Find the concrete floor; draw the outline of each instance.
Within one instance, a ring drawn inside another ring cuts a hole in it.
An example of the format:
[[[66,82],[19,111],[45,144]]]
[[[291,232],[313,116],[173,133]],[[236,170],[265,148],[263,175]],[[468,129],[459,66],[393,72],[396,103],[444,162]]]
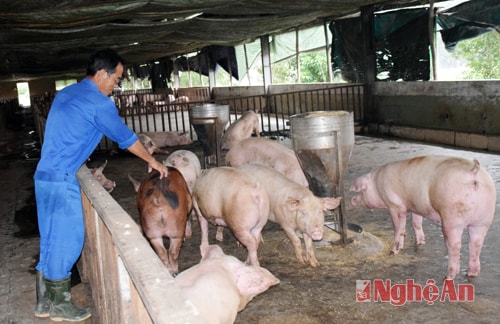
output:
[[[413,323],[435,322],[446,323],[497,323],[500,312],[500,238],[500,210],[498,197],[496,216],[483,246],[481,258],[481,275],[477,278],[468,278],[461,273],[454,284],[471,284],[474,288],[474,302],[437,301],[431,304],[427,300],[407,302],[402,307],[379,301],[360,302],[356,300],[356,280],[366,280],[373,285],[378,279],[390,280],[391,285],[400,284],[412,279],[424,288],[429,280],[434,280],[441,291],[447,265],[446,251],[440,226],[424,220],[427,245],[416,248],[414,244],[414,235],[408,221],[406,247],[398,256],[388,255],[393,233],[390,218],[385,210],[370,210],[352,207],[349,202],[352,195],[347,190],[354,178],[383,163],[425,154],[441,154],[475,158],[491,173],[500,196],[500,156],[483,152],[474,152],[399,140],[358,136],[345,177],[346,218],[348,222],[361,226],[364,232],[351,244],[345,247],[316,246],[316,255],[322,266],[316,268],[300,265],[296,260],[289,243],[278,226],[270,223],[263,231],[264,242],[259,249],[260,263],[280,279],[281,283],[255,298],[238,316],[236,323]],[[37,161],[28,161],[15,156],[2,157],[0,172],[1,191],[0,232],[1,255],[0,276],[0,323],[51,323],[49,319],[37,319],[32,315],[35,301],[34,282],[34,267],[38,254],[38,237],[29,222],[19,222],[19,214],[32,215],[34,208],[31,176]],[[126,155],[112,157],[99,155],[93,162],[106,158],[109,162],[104,174],[117,182],[117,187],[111,195],[137,220],[137,213],[133,188],[126,176],[129,171],[136,177],[146,173],[146,165],[136,158]],[[199,230],[195,221],[193,238],[185,242],[180,255],[180,270],[185,269],[198,261]],[[244,260],[246,252],[226,230],[226,240],[221,244],[225,252]],[[84,284],[74,287],[74,295],[80,303],[87,303]],[[465,272],[467,256],[467,235],[463,236],[461,267]],[[211,228],[210,241],[215,244],[214,234]],[[195,145],[193,149],[199,151],[200,147]],[[167,156],[157,156],[161,160]]]

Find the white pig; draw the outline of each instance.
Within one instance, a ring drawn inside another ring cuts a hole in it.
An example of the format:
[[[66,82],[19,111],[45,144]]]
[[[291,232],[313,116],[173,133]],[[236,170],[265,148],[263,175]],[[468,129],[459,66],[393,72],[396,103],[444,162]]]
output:
[[[309,186],[308,182],[297,158],[293,150],[274,140],[265,138],[248,138],[235,143],[226,155],[225,162],[227,166],[237,167],[244,164],[255,163],[263,164],[272,168],[283,174],[290,179],[306,187]]]
[[[192,144],[192,140],[187,136],[187,133],[169,131],[163,132],[144,132],[136,134],[143,145],[150,154],[157,153],[162,154],[166,154],[169,152],[161,148],[173,146],[187,145]]]
[[[324,216],[323,211],[335,209],[339,206],[341,198],[321,198],[317,197],[307,188],[289,179],[277,171],[269,167],[258,164],[247,164],[239,167],[239,169],[256,178],[265,188],[268,193],[270,200],[270,211],[269,220],[280,224],[285,233],[293,245],[297,259],[303,264],[309,264],[314,267],[320,265],[315,256],[312,240],[321,240],[323,236],[324,222]],[[306,253],[304,255],[301,242],[296,233],[297,230],[301,232],[304,240]]]
[[[201,230],[201,244],[208,244],[208,221],[215,225],[226,226],[231,230],[238,241],[248,249],[247,264],[259,266],[257,252],[261,239],[261,231],[267,222],[270,209],[269,196],[261,184],[253,177],[235,168],[229,167],[217,167],[203,170],[201,175],[196,182],[193,192],[193,205],[197,213]]]
[[[196,180],[200,176],[201,172],[201,165],[199,159],[196,154],[188,150],[176,150],[169,155],[166,160],[163,161],[163,165],[172,166],[176,168],[180,171],[188,185],[190,193],[192,193]]]
[[[406,227],[406,216],[408,211],[413,214],[413,226],[418,244],[425,244],[425,239],[422,227],[422,217],[426,217],[432,221],[442,223],[442,229],[448,253],[448,264],[447,279],[453,279],[459,273],[460,265],[460,259],[461,239],[464,228],[468,227],[469,243],[469,253],[468,276],[478,276],[480,271],[479,255],[487,232],[493,220],[496,201],[496,190],[492,178],[485,169],[481,167],[477,160],[468,160],[456,157],[429,155],[385,164],[358,178],[354,181],[350,189],[358,194],[351,199],[353,207],[359,205],[368,208],[388,208],[392,219],[395,231],[392,252],[396,254],[404,247],[404,238]]]
[[[227,129],[223,135],[221,141],[221,150],[229,150],[233,144],[247,138],[251,137],[254,132],[258,138],[260,135],[259,117],[257,113],[252,110],[247,110],[242,114],[240,118],[233,122]]]
[[[156,153],[161,154],[168,154],[168,150],[164,150],[157,146],[155,142],[148,136],[144,134],[140,133],[137,134],[139,140],[144,147],[148,153],[152,154]]]
[[[94,168],[90,169],[90,170],[92,174],[96,179],[104,188],[107,192],[111,193],[114,189],[116,185],[115,181],[109,180],[103,173],[104,168],[107,166],[107,159],[102,165],[96,168]]]
[[[246,265],[233,256],[226,255],[218,245],[204,245],[200,247],[202,258],[200,263],[180,273],[175,279],[176,285],[180,287],[185,298],[194,304],[207,324],[226,324],[234,323],[238,312],[244,309],[249,302],[256,296],[264,292],[272,286],[279,284],[279,280],[266,269],[258,266]]]
[[[183,176],[188,186],[190,194],[192,194],[196,179],[200,176],[201,172],[201,166],[199,158],[192,152],[188,150],[176,150],[169,155],[166,160],[162,161],[164,165],[171,166],[175,167]],[[191,220],[190,219],[194,213],[194,209],[187,221],[186,227],[186,231],[185,236],[189,238],[192,236]]]

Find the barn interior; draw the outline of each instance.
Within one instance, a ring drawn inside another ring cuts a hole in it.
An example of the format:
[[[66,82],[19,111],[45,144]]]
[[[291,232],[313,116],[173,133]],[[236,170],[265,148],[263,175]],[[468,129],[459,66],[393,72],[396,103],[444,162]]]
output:
[[[22,227],[16,217],[34,214],[31,178],[43,133],[32,113],[17,104],[16,82],[29,81],[33,99],[55,93],[54,80],[62,78],[82,78],[88,55],[97,49],[111,47],[124,56],[132,74],[158,78],[156,93],[171,82],[163,75],[180,67],[212,75],[217,64],[237,75],[239,71],[232,66],[231,53],[218,61],[218,55],[239,45],[260,39],[264,53],[270,38],[281,33],[311,26],[324,26],[330,36],[328,49],[332,66],[340,69],[350,85],[361,85],[361,90],[345,90],[362,95],[347,104],[322,100],[298,103],[308,109],[353,111],[357,140],[343,180],[347,202],[349,182],[373,167],[397,158],[436,153],[478,158],[493,176],[498,190],[500,163],[499,80],[438,82],[434,80],[430,50],[418,53],[409,48],[414,62],[409,68],[389,70],[389,79],[380,80],[376,63],[377,33],[373,26],[385,26],[386,47],[412,35],[428,35],[428,17],[440,17],[449,28],[435,36],[446,38],[451,49],[459,40],[491,30],[500,30],[500,6],[495,0],[470,1],[446,11],[430,14],[442,1],[428,2],[421,8],[422,1],[237,1],[201,0],[194,1],[78,1],[55,3],[51,1],[2,2],[0,13],[0,85],[2,178],[7,188],[17,188],[2,193],[2,205],[9,206],[2,217],[2,260],[13,260],[3,265],[2,287],[7,290],[1,308],[5,322],[43,323],[49,320],[35,319],[31,313],[34,303],[33,268],[37,254],[36,229]],[[410,231],[405,253],[396,257],[388,255],[392,231],[386,211],[359,211],[347,205],[348,221],[364,228],[357,244],[371,245],[374,250],[365,255],[352,244],[343,247],[317,246],[317,254],[323,265],[319,268],[303,267],[297,263],[288,242],[278,227],[268,226],[261,252],[264,266],[281,279],[280,285],[257,297],[238,315],[237,322],[281,323],[290,322],[316,323],[333,322],[423,322],[437,320],[443,322],[470,321],[495,322],[500,306],[498,262],[500,256],[494,248],[499,239],[493,234],[500,228],[497,219],[491,227],[482,254],[482,272],[479,278],[460,277],[457,283],[473,284],[476,300],[456,303],[447,300],[410,302],[401,307],[382,302],[360,303],[356,301],[356,280],[389,279],[394,285],[412,279],[424,286],[431,280],[441,281],[446,269],[446,252],[440,227],[429,222],[424,224],[428,240],[424,248],[414,248]],[[111,196],[101,190],[87,196],[99,198],[91,203],[111,233],[107,242],[115,248],[107,257],[112,270],[92,265],[97,277],[119,278],[131,283],[117,287],[98,280],[96,285],[80,284],[75,297],[87,305],[98,299],[102,306],[92,305],[95,316],[88,323],[120,322],[125,318],[139,318],[149,322],[166,322],[175,311],[189,319],[191,315],[169,289],[151,292],[151,280],[145,272],[158,270],[158,277],[168,285],[172,279],[153,261],[135,274],[127,245],[121,246],[119,224],[104,209],[115,201],[131,216],[130,227],[137,222],[133,190],[122,170],[145,174],[144,165],[129,156],[108,157],[106,142],[96,153],[95,160],[111,159],[106,174],[120,183]],[[265,79],[264,85],[237,88],[209,85],[204,99],[186,106],[188,110],[201,103],[227,104],[237,110],[231,112],[234,119],[251,104],[263,113],[268,107],[288,120],[293,110],[290,106],[282,108],[268,104],[286,93],[307,92],[312,97],[338,85],[277,85]],[[409,6],[420,19],[395,33],[391,30],[403,16],[382,15],[385,11],[397,9],[403,13]],[[198,262],[198,232],[183,247],[184,269]],[[222,245],[225,252],[244,259],[246,253],[229,234]],[[271,137],[288,136],[289,127],[285,124],[265,129]],[[463,236],[462,266],[467,258],[467,236]],[[196,133],[189,124],[173,130],[187,131],[196,139]],[[189,147],[204,159],[203,150],[198,142]],[[131,128],[142,130],[142,121],[131,120]],[[407,57],[409,52],[394,48],[393,52]],[[195,60],[189,60],[186,53],[198,52]],[[119,306],[105,298],[120,300]],[[420,40],[429,43],[429,35]]]

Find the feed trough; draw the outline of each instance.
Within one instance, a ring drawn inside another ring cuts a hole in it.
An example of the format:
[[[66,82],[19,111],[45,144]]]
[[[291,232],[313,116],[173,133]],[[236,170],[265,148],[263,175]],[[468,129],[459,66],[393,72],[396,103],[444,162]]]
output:
[[[353,113],[345,111],[315,111],[290,116],[290,126],[292,146],[307,179],[311,190],[317,197],[345,197],[343,177],[353,149],[355,136],[354,129]],[[341,204],[337,209],[325,212],[325,229],[337,231],[340,235],[340,243],[347,244],[348,228],[345,216],[345,199],[342,199]]]
[[[190,121],[197,135],[198,139],[202,145],[204,153],[204,168],[219,166],[220,152],[220,141],[225,127],[229,120],[229,105],[205,104],[193,106],[189,112]]]

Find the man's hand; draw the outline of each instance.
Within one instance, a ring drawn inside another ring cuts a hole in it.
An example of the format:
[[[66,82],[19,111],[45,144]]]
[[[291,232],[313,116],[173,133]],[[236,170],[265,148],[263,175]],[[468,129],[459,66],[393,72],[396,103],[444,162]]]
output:
[[[155,159],[152,163],[148,163],[148,172],[150,173],[153,169],[157,170],[160,174],[160,179],[167,176],[168,174],[168,168],[160,162],[156,160]]]

